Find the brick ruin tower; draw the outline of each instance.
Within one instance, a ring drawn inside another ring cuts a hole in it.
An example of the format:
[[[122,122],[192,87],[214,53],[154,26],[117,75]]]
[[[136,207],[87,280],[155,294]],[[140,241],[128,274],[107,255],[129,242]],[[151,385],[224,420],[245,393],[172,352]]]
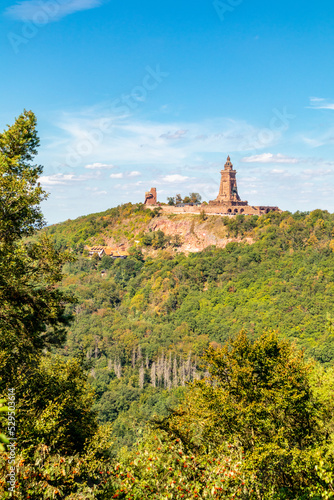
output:
[[[157,193],[156,188],[151,188],[151,190],[150,191],[145,193],[145,200],[144,204],[147,205],[156,205],[157,203]]]

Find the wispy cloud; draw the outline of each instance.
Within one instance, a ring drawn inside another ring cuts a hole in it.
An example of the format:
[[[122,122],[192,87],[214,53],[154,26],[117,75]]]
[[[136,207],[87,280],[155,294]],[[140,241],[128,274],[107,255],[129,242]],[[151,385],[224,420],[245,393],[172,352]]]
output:
[[[160,137],[165,139],[172,140],[177,140],[181,139],[186,135],[187,131],[188,130],[178,130],[173,133],[169,132],[161,135]]]
[[[131,171],[129,172],[122,172],[110,174],[110,176],[109,177],[113,179],[132,178],[137,177],[141,175],[141,172],[137,171]]]
[[[55,0],[51,1],[47,0],[46,1],[40,0],[27,0],[23,1],[20,1],[4,10],[6,15],[14,19],[24,21],[33,21],[39,24],[39,19],[43,19],[43,24],[47,24],[54,21],[57,21],[67,16],[76,12],[95,8],[101,6],[105,0]]]
[[[250,156],[242,158],[241,162],[246,163],[261,163],[268,164],[266,163],[288,164],[296,164],[300,162],[300,159],[298,158],[286,156],[281,154],[263,153],[264,154]]]
[[[329,99],[314,97],[310,97],[310,108],[317,109],[323,109],[334,110],[334,102],[329,100]]]
[[[309,133],[300,135],[301,140],[308,146],[312,148],[317,148],[328,145],[334,145],[334,127],[330,127],[323,132],[319,133],[318,129],[312,132],[312,134]]]
[[[66,174],[58,173],[57,174],[51,175],[42,176],[39,178],[39,182],[44,186],[66,185],[70,183],[86,181],[90,178],[88,176],[80,175],[78,176],[73,173]]]
[[[98,170],[107,169],[111,169],[116,168],[116,166],[111,164],[107,164],[96,162],[98,163],[95,163],[89,164],[84,167],[85,169]]]
[[[189,177],[180,175],[178,174],[170,174],[172,175],[167,175],[162,178],[162,181],[166,183],[180,183],[188,179],[189,179]]]
[[[93,194],[93,195],[98,196],[104,196],[108,194],[109,193],[105,190],[99,190],[99,188],[95,187],[86,187],[85,189]]]
[[[301,175],[304,177],[311,178],[314,182],[315,172],[318,180],[321,176],[322,177],[330,175],[333,175],[333,169],[327,168],[317,168],[316,171],[313,169],[309,169],[303,170]]]
[[[60,165],[66,165],[70,168],[79,168],[86,164],[93,165],[90,169],[98,170],[97,163],[104,164],[106,158],[110,158],[110,164],[126,166],[133,165],[137,167],[159,166],[160,169],[169,166],[174,168],[187,163],[197,163],[205,159],[207,155],[217,155],[240,151],[245,152],[260,151],[276,144],[283,132],[272,132],[267,142],[263,141],[262,129],[244,121],[240,121],[227,118],[219,118],[197,122],[184,122],[164,123],[156,121],[139,120],[131,116],[118,117],[108,110],[103,111],[100,106],[72,113],[63,113],[58,120],[59,134],[64,140],[62,148],[48,144],[48,153],[52,154],[54,162]]]

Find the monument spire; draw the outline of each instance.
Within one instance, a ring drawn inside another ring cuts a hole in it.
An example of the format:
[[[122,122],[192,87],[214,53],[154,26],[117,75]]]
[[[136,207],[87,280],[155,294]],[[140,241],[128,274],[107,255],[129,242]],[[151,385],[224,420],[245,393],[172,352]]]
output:
[[[228,155],[227,160],[224,166],[224,170],[233,170],[233,165],[231,161],[230,156],[229,157]]]

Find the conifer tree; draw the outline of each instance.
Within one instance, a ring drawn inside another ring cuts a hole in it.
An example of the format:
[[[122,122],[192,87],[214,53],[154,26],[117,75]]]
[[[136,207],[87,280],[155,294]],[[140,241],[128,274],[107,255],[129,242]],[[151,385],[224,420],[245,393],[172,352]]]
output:
[[[65,304],[71,299],[58,290],[57,285],[62,278],[63,263],[70,259],[68,254],[55,251],[51,242],[45,235],[33,240],[29,239],[37,230],[43,228],[44,222],[40,204],[48,196],[37,181],[43,167],[33,164],[39,142],[36,127],[36,116],[30,111],[24,111],[15,122],[0,135],[0,302],[1,306],[0,319],[0,330],[1,338],[0,355],[1,389],[14,383],[20,371],[25,370],[38,359],[42,350],[62,344],[65,338],[65,326],[70,319],[65,312]]]

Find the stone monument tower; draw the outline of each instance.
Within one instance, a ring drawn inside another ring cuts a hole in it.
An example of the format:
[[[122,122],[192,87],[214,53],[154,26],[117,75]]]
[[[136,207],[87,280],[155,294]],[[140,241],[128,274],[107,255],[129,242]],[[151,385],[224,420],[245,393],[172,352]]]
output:
[[[236,175],[236,170],[234,170],[229,155],[222,171],[221,169],[221,178],[219,192],[217,198],[209,202],[209,206],[214,207],[215,211],[218,213],[232,214],[259,215],[273,211],[280,211],[279,207],[265,206],[249,206],[247,201],[242,201],[239,196],[237,188]]]
[[[236,174],[236,170],[233,170],[233,165],[231,162],[229,155],[226,162],[224,166],[224,170],[221,170],[221,179],[220,184],[219,193],[215,201],[217,202],[230,203],[234,202],[241,201],[237,189]]]

